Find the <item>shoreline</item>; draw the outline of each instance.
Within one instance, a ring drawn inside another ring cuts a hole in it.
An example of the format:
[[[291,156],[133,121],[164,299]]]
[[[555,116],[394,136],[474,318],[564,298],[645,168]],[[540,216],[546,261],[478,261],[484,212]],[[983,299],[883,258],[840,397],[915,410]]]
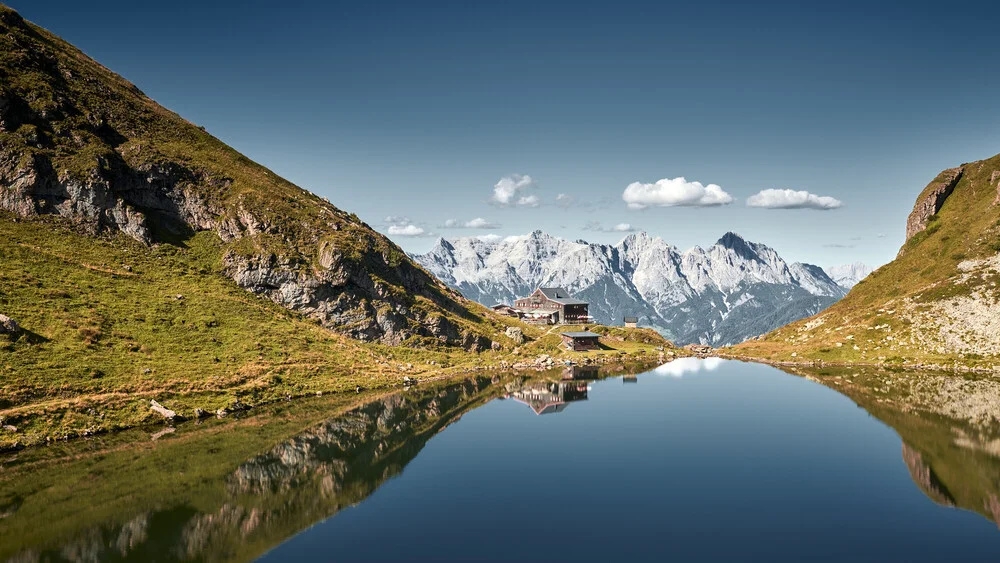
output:
[[[10,444],[0,443],[0,455],[4,455],[61,443],[73,442],[97,436],[116,434],[132,430],[173,428],[186,423],[193,423],[212,418],[236,417],[249,411],[279,404],[326,396],[340,398],[367,393],[383,396],[428,384],[460,380],[493,372],[515,376],[538,377],[545,373],[576,367],[600,367],[608,364],[621,363],[624,374],[630,366],[648,370],[664,362],[664,358],[675,359],[686,355],[681,349],[671,349],[672,357],[660,352],[648,352],[620,354],[606,353],[584,357],[581,362],[544,354],[534,357],[535,363],[529,364],[519,363],[517,368],[499,366],[492,364],[473,367],[462,367],[452,371],[440,370],[434,375],[417,379],[404,376],[400,382],[391,384],[376,384],[372,387],[360,387],[355,391],[346,390],[298,394],[228,409],[223,414],[206,412],[201,416],[186,416],[176,415],[172,418],[164,418],[156,422],[80,431],[56,437],[46,436],[43,441],[24,443],[18,440]],[[548,362],[537,363],[541,357],[548,358]],[[157,412],[152,406],[150,411]]]
[[[822,360],[799,360],[793,361],[779,360],[725,353],[715,353],[708,356],[726,359],[759,363],[775,366],[802,367],[813,367],[817,368],[828,367],[851,367],[880,368],[887,369],[894,368],[902,370],[922,371],[996,374],[1000,375],[1000,365],[992,368],[961,366],[963,365],[947,366],[937,364],[909,363],[899,364],[895,363],[847,362],[830,362]]]

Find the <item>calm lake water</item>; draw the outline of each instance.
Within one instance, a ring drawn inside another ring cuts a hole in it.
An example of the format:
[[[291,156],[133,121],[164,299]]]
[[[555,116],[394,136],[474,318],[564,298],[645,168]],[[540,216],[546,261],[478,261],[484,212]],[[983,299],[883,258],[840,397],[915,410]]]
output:
[[[996,442],[948,420],[870,407],[880,420],[846,396],[820,384],[767,366],[711,359],[682,359],[639,375],[590,380],[596,373],[576,371],[536,380],[494,378],[408,391],[315,423],[286,439],[251,444],[252,455],[228,453],[232,437],[242,432],[266,433],[268,425],[181,432],[135,454],[123,447],[94,456],[82,470],[64,469],[60,481],[57,462],[22,460],[8,467],[32,467],[29,484],[7,495],[7,515],[0,520],[0,553],[23,561],[53,559],[215,560],[462,561],[758,560],[993,561],[1000,559],[999,515],[1000,465],[988,445]],[[217,463],[180,461],[182,449],[168,450],[171,440],[202,452],[214,449]],[[108,469],[134,467],[164,490],[158,495]],[[300,416],[291,411],[271,416],[289,424]],[[42,519],[53,524],[51,533],[34,530]],[[140,465],[142,458],[159,455],[169,460]],[[72,504],[87,497],[92,486],[93,504]]]

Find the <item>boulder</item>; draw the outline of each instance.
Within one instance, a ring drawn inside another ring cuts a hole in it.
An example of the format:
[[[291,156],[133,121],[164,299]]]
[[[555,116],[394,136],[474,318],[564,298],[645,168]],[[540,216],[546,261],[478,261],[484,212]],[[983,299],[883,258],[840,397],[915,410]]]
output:
[[[523,344],[525,339],[523,333],[522,329],[517,327],[508,327],[505,332],[506,336],[510,338],[517,346]]]
[[[19,334],[21,330],[17,322],[10,318],[0,313],[0,334]]]
[[[151,400],[151,409],[165,418],[170,421],[176,420],[177,416],[176,412],[166,408],[154,400]]]

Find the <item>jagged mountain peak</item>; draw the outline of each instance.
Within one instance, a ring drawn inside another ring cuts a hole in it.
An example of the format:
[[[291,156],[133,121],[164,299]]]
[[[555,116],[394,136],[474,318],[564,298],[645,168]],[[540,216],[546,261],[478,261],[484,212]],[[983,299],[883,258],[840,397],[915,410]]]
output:
[[[730,231],[721,236],[717,243],[717,244],[731,248],[742,244],[746,244],[746,239],[737,233]]]
[[[759,251],[761,248],[770,249],[763,245],[759,245],[749,242],[735,232],[728,232],[717,241],[716,246],[730,250],[742,258],[748,260],[762,260]]]

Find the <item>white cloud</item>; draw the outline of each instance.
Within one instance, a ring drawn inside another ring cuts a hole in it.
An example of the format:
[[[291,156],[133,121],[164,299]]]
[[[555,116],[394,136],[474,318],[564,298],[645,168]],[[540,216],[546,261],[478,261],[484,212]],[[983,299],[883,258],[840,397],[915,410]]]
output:
[[[689,182],[683,176],[673,179],[662,179],[652,184],[648,183],[634,182],[628,185],[622,194],[622,198],[631,209],[642,209],[652,206],[666,207],[677,206],[686,206],[695,207],[724,205],[733,202],[733,197],[716,184],[703,185],[699,182]]]
[[[407,224],[403,225],[390,225],[388,228],[388,234],[398,236],[415,237],[424,235],[427,232],[423,228],[413,224]]]
[[[629,223],[620,223],[610,227],[604,227],[599,221],[589,221],[584,225],[583,230],[587,231],[604,232],[616,232],[620,233],[627,232],[634,232],[640,230]]]
[[[391,225],[397,225],[411,223],[411,221],[408,217],[404,216],[397,216],[392,215],[384,217],[384,223]]]
[[[484,242],[492,243],[501,241],[505,237],[495,234],[488,234],[482,235],[475,237]]]
[[[837,209],[843,205],[841,201],[829,196],[819,196],[803,190],[799,191],[788,189],[765,189],[747,199],[747,206],[752,207],[775,209],[801,209],[805,208],[823,210]]]
[[[495,229],[499,228],[499,225],[480,217],[478,217],[468,221],[462,221],[454,219],[446,220],[443,226],[445,228],[456,228],[479,229]]]
[[[556,198],[556,205],[563,208],[567,208],[572,206],[575,202],[575,198],[569,195],[564,193],[559,193]]]
[[[493,229],[498,226],[494,224],[481,217],[477,217],[465,223],[464,227],[468,228],[481,229]]]
[[[524,196],[520,197],[517,201],[517,206],[530,207],[538,207],[540,204],[540,200],[538,196],[531,194],[533,195]]]
[[[537,195],[526,193],[537,188],[533,179],[528,175],[515,174],[500,179],[494,186],[490,202],[500,206],[516,206],[537,207],[541,204]]]

